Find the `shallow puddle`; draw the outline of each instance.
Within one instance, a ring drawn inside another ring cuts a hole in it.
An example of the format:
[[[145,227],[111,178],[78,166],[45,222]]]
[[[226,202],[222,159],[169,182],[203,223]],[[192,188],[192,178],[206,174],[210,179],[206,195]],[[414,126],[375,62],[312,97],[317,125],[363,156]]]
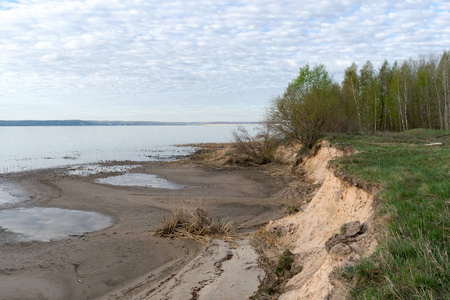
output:
[[[19,200],[15,197],[9,193],[10,192],[3,190],[0,186],[0,206],[5,204],[10,203],[18,202]]]
[[[4,206],[7,205],[12,204],[26,200],[29,197],[26,197],[23,191],[19,188],[16,185],[3,182],[4,183],[0,183],[0,206]]]
[[[36,240],[41,241],[49,241],[68,238],[71,235],[76,235],[99,230],[109,227],[113,224],[112,218],[98,213],[56,208],[32,207],[34,208],[29,208],[9,209],[0,211],[0,227],[10,232],[20,234],[19,240],[26,241]]]
[[[123,175],[104,178],[98,179],[94,181],[104,184],[124,186],[139,186],[155,188],[162,189],[181,189],[185,187],[185,186],[171,182],[165,179],[153,174],[133,173],[128,173]]]

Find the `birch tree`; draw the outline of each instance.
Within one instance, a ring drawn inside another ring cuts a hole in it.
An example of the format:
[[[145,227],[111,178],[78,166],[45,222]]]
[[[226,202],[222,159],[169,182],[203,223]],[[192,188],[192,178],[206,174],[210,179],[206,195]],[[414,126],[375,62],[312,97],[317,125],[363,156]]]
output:
[[[342,97],[345,104],[345,111],[347,122],[349,127],[352,127],[353,120],[356,116],[357,122],[357,126],[358,130],[362,130],[362,122],[360,102],[359,98],[360,96],[359,84],[359,80],[357,72],[357,66],[354,62],[352,65],[345,70],[344,79],[342,83]]]
[[[359,84],[360,82],[360,107],[363,107],[362,113],[364,121],[363,126],[365,130],[370,130],[375,132],[377,129],[376,123],[378,106],[377,83],[375,79],[373,67],[372,63],[368,60],[363,66],[360,71]]]
[[[449,51],[445,51],[442,56],[440,60],[437,68],[436,87],[437,98],[438,104],[439,117],[441,125],[439,129],[450,130],[450,55]]]
[[[392,75],[391,68],[388,62],[385,60],[380,68],[379,72],[377,76],[378,89],[378,93],[380,109],[380,113],[378,119],[378,128],[381,130],[387,130],[388,119],[390,118],[389,111],[387,105],[389,94],[389,86],[391,79]]]

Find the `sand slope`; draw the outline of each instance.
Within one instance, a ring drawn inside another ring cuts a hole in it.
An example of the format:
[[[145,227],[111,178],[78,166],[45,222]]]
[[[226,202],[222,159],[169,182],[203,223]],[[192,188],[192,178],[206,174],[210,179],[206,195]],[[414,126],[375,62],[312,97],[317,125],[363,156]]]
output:
[[[326,142],[322,142],[316,151],[315,155],[304,160],[298,168],[302,169],[311,181],[322,183],[321,187],[312,200],[303,211],[270,223],[266,226],[266,231],[273,234],[277,232],[282,233],[282,237],[278,239],[278,247],[287,248],[294,254],[299,265],[303,267],[303,271],[290,279],[287,285],[288,291],[282,295],[279,299],[323,299],[334,297],[338,299],[342,296],[337,294],[329,277],[335,267],[351,264],[352,260],[371,253],[377,244],[373,236],[371,225],[371,220],[373,213],[373,203],[374,195],[343,181],[335,176],[332,171],[327,168],[328,161],[344,153],[332,147]],[[352,221],[358,221],[367,225],[369,229],[363,233],[356,232],[352,237],[344,238],[335,245],[330,245],[331,249],[326,249],[326,243],[334,234],[338,234],[342,231],[341,226]]]

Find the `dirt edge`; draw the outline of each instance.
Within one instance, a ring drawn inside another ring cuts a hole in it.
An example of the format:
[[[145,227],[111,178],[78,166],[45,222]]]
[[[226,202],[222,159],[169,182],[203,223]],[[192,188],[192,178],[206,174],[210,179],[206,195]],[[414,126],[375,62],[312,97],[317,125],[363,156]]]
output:
[[[346,299],[347,288],[335,277],[339,269],[354,266],[361,257],[370,255],[376,249],[379,232],[374,217],[375,206],[379,187],[365,183],[353,177],[345,176],[334,167],[329,165],[329,161],[335,158],[352,154],[351,149],[339,149],[333,146],[327,141],[321,141],[309,155],[297,159],[291,171],[298,176],[297,180],[320,186],[311,201],[305,203],[296,214],[290,215],[278,220],[272,221],[258,232],[255,243],[261,256],[261,265],[265,266],[267,275],[254,299]],[[292,266],[280,275],[273,272],[279,261],[283,259],[286,252],[291,253],[293,258]]]

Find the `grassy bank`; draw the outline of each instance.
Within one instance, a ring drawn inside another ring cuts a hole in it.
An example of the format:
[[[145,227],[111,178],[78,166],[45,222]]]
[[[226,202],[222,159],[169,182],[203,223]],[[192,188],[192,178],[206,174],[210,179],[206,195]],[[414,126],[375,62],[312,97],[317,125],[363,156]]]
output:
[[[367,182],[379,184],[382,189],[377,210],[377,218],[383,228],[380,244],[375,254],[361,261],[356,267],[346,268],[341,273],[343,280],[351,287],[350,298],[365,299],[450,299],[450,267],[449,263],[450,211],[450,131],[412,130],[407,132],[383,134],[373,136],[351,135],[335,135],[326,137],[335,145],[343,147],[352,146],[358,153],[350,157],[341,158],[333,162],[343,174],[353,175]],[[424,146],[433,142],[445,142],[445,146]]]

